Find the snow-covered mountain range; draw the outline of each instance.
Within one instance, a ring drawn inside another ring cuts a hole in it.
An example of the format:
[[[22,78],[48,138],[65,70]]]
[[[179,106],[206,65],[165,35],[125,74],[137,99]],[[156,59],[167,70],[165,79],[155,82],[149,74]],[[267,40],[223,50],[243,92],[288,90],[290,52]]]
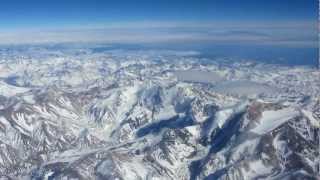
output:
[[[320,71],[310,67],[289,67],[248,62],[233,62],[202,58],[195,52],[156,50],[131,51],[118,49],[97,51],[89,47],[62,48],[41,46],[0,48],[0,179],[143,179],[147,180],[158,179],[209,179],[249,180],[254,179],[316,179],[320,177],[319,167],[320,117]]]

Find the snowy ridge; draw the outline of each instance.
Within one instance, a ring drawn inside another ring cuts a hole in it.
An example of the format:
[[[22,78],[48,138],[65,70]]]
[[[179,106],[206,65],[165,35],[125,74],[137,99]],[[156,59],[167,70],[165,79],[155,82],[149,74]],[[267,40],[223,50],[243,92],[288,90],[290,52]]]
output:
[[[219,63],[211,59],[205,59],[194,56],[195,52],[172,51],[140,51],[108,50],[96,52],[89,47],[70,46],[61,48],[42,45],[36,48],[22,46],[19,50],[12,47],[0,52],[0,143],[0,179],[146,179],[231,179],[235,180],[260,179],[314,179],[319,178],[319,173],[320,73],[314,69],[306,67],[283,67],[271,65],[251,63]],[[213,76],[205,79],[209,75]]]
[[[286,108],[284,109],[272,111],[264,111],[260,120],[259,119],[259,124],[254,128],[251,131],[258,134],[265,134],[271,131],[288,121],[300,115],[299,111],[296,110],[292,108]]]

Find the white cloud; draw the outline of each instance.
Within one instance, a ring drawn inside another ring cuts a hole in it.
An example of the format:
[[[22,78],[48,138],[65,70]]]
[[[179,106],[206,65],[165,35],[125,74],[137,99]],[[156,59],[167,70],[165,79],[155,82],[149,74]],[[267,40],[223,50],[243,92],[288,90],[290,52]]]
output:
[[[247,22],[245,23],[237,22],[152,22],[143,21],[145,22],[113,23],[84,27],[62,28],[37,30],[33,29],[13,31],[10,32],[6,31],[0,33],[0,44],[43,43],[78,42],[95,42],[118,43],[152,43],[175,42],[194,42],[233,43],[247,43],[268,44],[306,46],[313,46],[317,45],[317,25],[312,22],[287,22],[283,23],[259,22]]]

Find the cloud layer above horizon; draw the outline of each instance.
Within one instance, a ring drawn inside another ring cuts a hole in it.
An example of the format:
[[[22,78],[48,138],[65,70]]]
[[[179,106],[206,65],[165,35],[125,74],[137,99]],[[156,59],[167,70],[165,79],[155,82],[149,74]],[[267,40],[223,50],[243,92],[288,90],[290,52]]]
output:
[[[0,44],[28,44],[51,43],[74,43],[78,42],[91,43],[170,43],[217,43],[240,44],[274,45],[304,47],[316,47],[318,44],[318,26],[316,22],[307,22],[303,21],[291,22],[245,22],[187,22],[141,21],[139,22],[115,23],[86,27],[82,27],[47,29],[29,29],[10,31],[2,31],[0,34]]]

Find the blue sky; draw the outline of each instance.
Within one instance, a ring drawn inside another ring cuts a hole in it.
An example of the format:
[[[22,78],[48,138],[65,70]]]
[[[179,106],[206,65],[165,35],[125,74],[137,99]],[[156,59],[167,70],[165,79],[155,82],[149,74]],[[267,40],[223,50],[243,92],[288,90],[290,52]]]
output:
[[[0,42],[5,43],[29,42],[72,41],[87,41],[132,42],[187,41],[242,42],[259,43],[270,43],[298,45],[315,45],[317,28],[317,0],[196,0],[117,0],[111,1],[105,0],[13,0],[1,0],[0,9]]]

